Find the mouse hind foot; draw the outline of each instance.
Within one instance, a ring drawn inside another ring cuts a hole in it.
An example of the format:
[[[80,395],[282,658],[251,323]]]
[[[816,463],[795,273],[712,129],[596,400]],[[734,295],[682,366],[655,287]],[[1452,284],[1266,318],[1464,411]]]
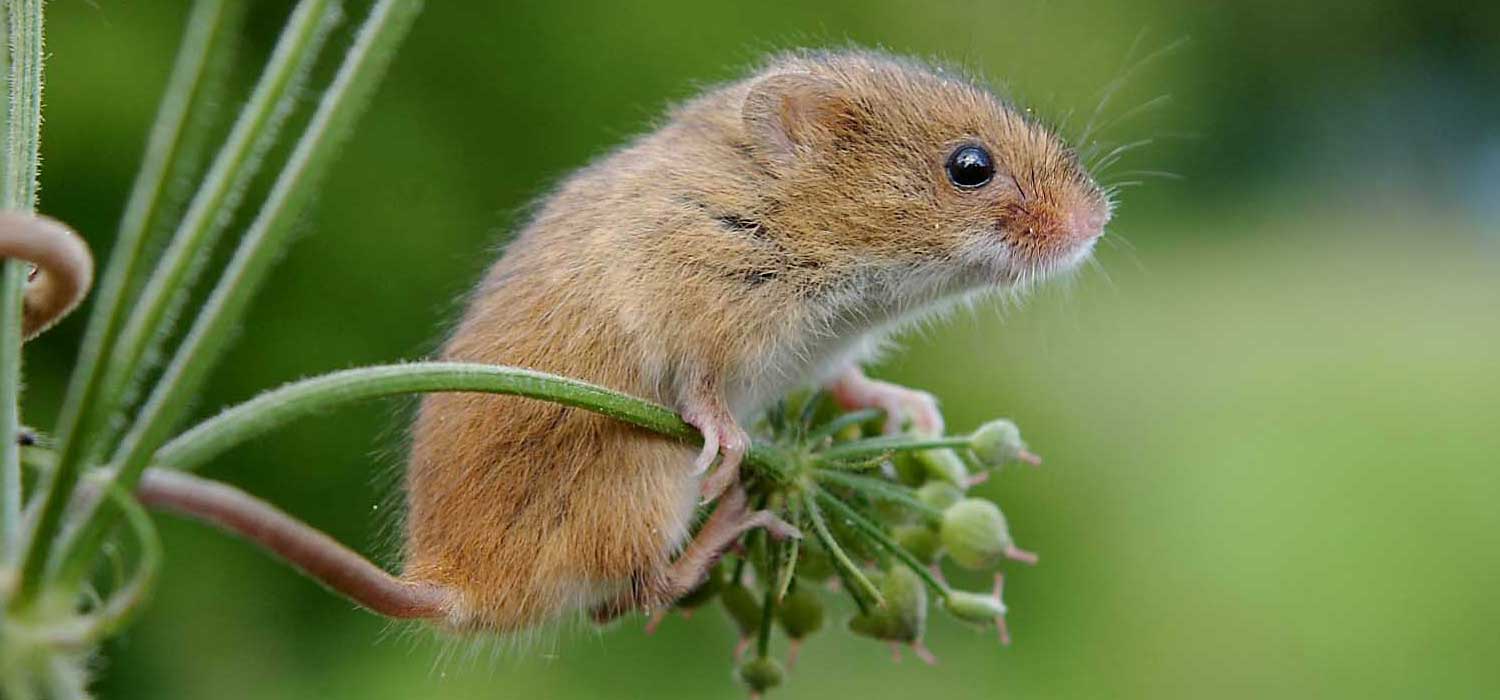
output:
[[[744,533],[762,527],[775,539],[801,538],[800,531],[769,510],[751,510],[744,489],[736,484],[728,488],[718,501],[713,512],[679,557],[664,570],[635,578],[628,590],[609,601],[593,608],[592,616],[597,623],[606,623],[637,609],[648,609],[669,605],[699,585],[728,548]]]

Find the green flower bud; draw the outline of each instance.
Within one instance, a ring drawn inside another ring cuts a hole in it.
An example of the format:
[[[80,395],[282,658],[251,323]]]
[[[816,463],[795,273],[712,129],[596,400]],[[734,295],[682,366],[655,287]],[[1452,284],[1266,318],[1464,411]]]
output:
[[[923,563],[930,564],[935,562],[941,546],[941,542],[937,533],[932,528],[922,525],[902,525],[894,528],[893,535],[898,544]]]
[[[826,551],[810,542],[804,542],[800,548],[799,558],[796,567],[796,575],[817,582],[825,582],[836,574],[832,560]]]
[[[998,618],[1003,618],[1007,611],[1005,604],[994,594],[984,594],[953,590],[944,604],[947,610],[957,618],[969,622],[985,624],[991,624]]]
[[[749,588],[741,584],[737,583],[726,586],[720,594],[721,602],[743,636],[751,635],[758,631],[762,616],[761,605]]]
[[[915,487],[928,481],[927,468],[910,452],[898,452],[890,456],[890,463],[893,471],[895,480],[905,485]]]
[[[970,436],[970,449],[979,462],[989,467],[999,467],[1014,461],[1023,461],[1035,464],[1040,463],[1040,459],[1030,452],[1021,437],[1019,428],[1011,420],[999,419],[984,424]]]
[[[751,659],[739,668],[738,673],[741,682],[754,694],[758,695],[781,684],[784,673],[779,663],[768,657]]]
[[[1035,554],[1016,548],[1009,531],[1007,521],[998,506],[986,500],[968,497],[945,510],[941,527],[941,539],[944,549],[957,564],[969,569],[983,569],[991,567],[1004,557],[1035,564]]]
[[[777,618],[789,638],[795,640],[804,638],[821,629],[824,623],[825,614],[823,603],[819,595],[810,586],[798,585],[795,590],[788,593],[782,600],[776,611]]]
[[[963,499],[964,493],[959,487],[945,481],[932,481],[923,485],[916,491],[918,499],[928,506],[938,510],[946,510],[954,504]]]
[[[858,424],[852,424],[846,426],[835,433],[832,436],[834,442],[838,443],[854,441],[860,439],[863,435],[862,427]]]
[[[913,453],[915,457],[923,466],[930,480],[940,480],[960,487],[966,484],[969,476],[967,467],[961,458],[951,449],[930,449]]]
[[[869,615],[859,615],[849,621],[849,629],[859,635],[888,641],[913,642],[920,640],[924,634],[927,615],[927,591],[921,579],[905,567],[895,567],[879,577],[879,586],[885,601],[885,607],[874,610]]]
[[[989,595],[960,591],[950,591],[944,604],[950,613],[961,620],[982,624],[993,624],[997,631],[1001,643],[1007,645],[1011,642],[1006,621],[1007,606],[1003,602],[1004,577],[997,573],[993,590]]]

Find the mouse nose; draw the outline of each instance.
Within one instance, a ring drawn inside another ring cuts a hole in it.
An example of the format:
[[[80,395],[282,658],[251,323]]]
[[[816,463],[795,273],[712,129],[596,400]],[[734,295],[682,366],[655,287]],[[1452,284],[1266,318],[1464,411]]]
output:
[[[1091,203],[1074,206],[1068,215],[1068,227],[1070,238],[1080,241],[1093,240],[1103,235],[1104,229],[1112,215],[1106,206]]]

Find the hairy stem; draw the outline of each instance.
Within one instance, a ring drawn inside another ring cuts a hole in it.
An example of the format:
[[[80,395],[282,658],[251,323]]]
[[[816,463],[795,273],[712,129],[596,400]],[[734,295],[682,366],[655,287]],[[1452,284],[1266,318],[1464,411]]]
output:
[[[151,347],[169,333],[174,307],[181,303],[199,265],[229,223],[249,182],[259,171],[263,156],[274,142],[285,119],[292,111],[323,43],[340,18],[339,5],[331,0],[304,0],[295,8],[250,98],[215,159],[120,334],[117,347],[109,362],[103,402],[112,405],[120,400],[140,370]]]
[[[0,174],[0,209],[34,212],[37,189],[44,54],[42,0],[11,0],[5,3],[5,22],[8,41],[5,142],[3,168]],[[21,260],[0,260],[0,564],[15,559],[20,548],[21,472],[18,442],[23,310],[23,293],[29,266]]]
[[[864,439],[832,447],[821,454],[823,458],[830,460],[849,460],[876,456],[888,453],[912,451],[941,448],[967,448],[970,444],[970,439],[966,436],[934,437],[913,438],[902,436],[890,436]]]
[[[342,404],[368,399],[421,392],[458,391],[512,394],[582,408],[679,439],[701,441],[698,431],[665,407],[585,382],[520,368],[469,363],[427,362],[367,367],[336,372],[285,385],[229,409],[181,434],[159,450],[152,461],[157,465],[191,470],[238,444],[300,419]],[[747,462],[764,461],[765,450],[752,448]]]
[[[203,308],[117,450],[113,477],[123,488],[130,489],[185,412],[189,397],[195,394],[228,345],[233,330],[269,272],[272,263],[283,250],[296,223],[309,204],[318,181],[372,95],[392,56],[421,8],[418,0],[379,0],[364,23],[269,194]],[[67,538],[63,559],[68,578],[81,577],[82,565],[98,547],[110,519],[96,507],[85,514],[78,532]]]
[[[189,213],[186,230],[180,229],[163,265],[166,275],[176,281],[150,285],[137,311],[145,314],[164,307],[168,300],[153,295],[153,290],[169,298],[179,285],[178,269],[187,267],[172,256],[193,257],[198,239],[204,235],[237,184],[254,147],[261,144],[261,132],[273,119],[295,74],[311,65],[311,56],[335,18],[329,0],[304,0],[294,13],[276,48],[268,74],[274,77],[271,87],[259,88],[242,120],[235,130],[227,148],[233,157],[221,158],[210,172],[205,188],[212,196],[198,198]],[[114,405],[118,394],[123,382],[123,368],[113,363],[115,369],[100,380],[98,363],[103,353],[82,359],[89,364],[75,373],[77,392],[71,387],[59,424],[59,458],[23,560],[20,585],[11,607],[28,605],[37,592],[48,565],[65,506],[76,485],[83,462],[88,458],[93,437]],[[124,342],[117,348],[127,359],[136,351],[127,325]],[[179,245],[184,237],[195,239]],[[121,277],[121,287],[129,280]],[[101,343],[111,338],[99,337]]]

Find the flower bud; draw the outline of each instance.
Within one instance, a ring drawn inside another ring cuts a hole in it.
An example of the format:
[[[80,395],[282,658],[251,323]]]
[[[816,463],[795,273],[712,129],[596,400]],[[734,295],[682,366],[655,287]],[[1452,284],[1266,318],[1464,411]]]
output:
[[[763,657],[749,660],[739,668],[738,673],[740,680],[753,694],[758,695],[781,684],[784,673],[779,663],[768,657]]]
[[[941,544],[938,534],[931,528],[923,525],[902,525],[894,528],[893,532],[894,538],[899,545],[924,564],[931,564],[936,561]]]
[[[994,594],[984,594],[954,590],[950,592],[945,604],[946,609],[955,617],[968,622],[990,624],[998,618],[1003,618],[1007,611],[1005,604]]]
[[[850,442],[860,439],[863,435],[863,430],[861,425],[857,424],[850,424],[833,434],[832,438],[835,443]]]
[[[921,579],[908,569],[897,565],[880,577],[879,585],[886,606],[871,611],[869,615],[860,615],[850,620],[849,629],[856,634],[882,640],[902,642],[916,642],[924,635],[927,616],[927,592]]]
[[[958,565],[972,569],[982,569],[991,567],[1004,557],[1035,564],[1035,555],[1017,548],[1012,539],[1007,522],[999,507],[989,501],[976,498],[965,498],[944,511],[940,536],[944,549]]]
[[[959,487],[944,481],[931,481],[918,488],[916,492],[919,500],[930,507],[941,511],[946,510],[954,504],[963,499],[964,493]]]
[[[1018,460],[1033,463],[1039,463],[1039,458],[1029,452],[1015,423],[1005,419],[998,419],[980,426],[970,437],[970,449],[979,462],[987,466],[996,467]]]
[[[961,458],[951,449],[926,449],[912,453],[923,466],[930,480],[939,480],[960,486],[965,485],[968,481],[969,476],[967,467]]]
[[[823,603],[816,591],[809,586],[799,585],[785,596],[776,610],[777,618],[789,638],[795,640],[805,638],[823,627],[825,615]]]
[[[809,543],[804,543],[800,548],[799,557],[797,561],[795,571],[798,576],[818,582],[823,582],[833,577],[836,573],[833,563],[827,552],[820,547]]]
[[[913,487],[918,486],[928,481],[927,470],[923,463],[911,452],[898,452],[890,456],[891,473],[887,476],[902,484]]]
[[[997,573],[993,590],[989,595],[954,590],[949,592],[944,604],[951,614],[962,620],[982,624],[993,624],[997,631],[1002,644],[1008,645],[1010,641],[1006,618],[1007,607],[1003,602],[1004,577]]]
[[[725,609],[735,623],[742,636],[750,636],[759,630],[762,615],[760,603],[756,599],[750,589],[740,583],[735,583],[724,588],[720,595],[721,601]]]

